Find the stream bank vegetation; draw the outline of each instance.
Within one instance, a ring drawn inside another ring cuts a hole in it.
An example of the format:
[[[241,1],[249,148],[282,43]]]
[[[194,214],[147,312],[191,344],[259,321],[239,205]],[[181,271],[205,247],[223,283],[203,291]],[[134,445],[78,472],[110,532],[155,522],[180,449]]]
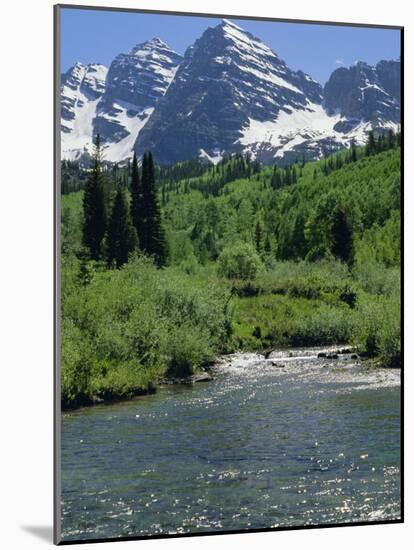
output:
[[[214,167],[195,160],[169,167],[157,167],[150,153],[145,153],[140,167],[136,158],[126,166],[105,165],[97,138],[94,163],[88,170],[75,163],[62,162],[62,323],[61,368],[63,409],[152,392],[165,378],[185,378],[210,364],[217,355],[233,352],[298,346],[351,345],[379,366],[397,367],[401,364],[400,315],[400,136],[391,132],[383,138],[370,135],[366,147],[350,147],[312,163],[299,158],[292,166],[263,166],[240,155],[225,158]]]

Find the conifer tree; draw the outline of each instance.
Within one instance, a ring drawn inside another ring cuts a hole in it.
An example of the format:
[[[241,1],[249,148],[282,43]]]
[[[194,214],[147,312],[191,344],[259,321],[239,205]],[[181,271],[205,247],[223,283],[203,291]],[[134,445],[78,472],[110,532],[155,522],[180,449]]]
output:
[[[369,156],[375,154],[377,147],[374,134],[372,130],[371,130],[368,135],[368,140],[365,148],[365,152],[367,156]]]
[[[351,147],[351,162],[356,162],[357,158],[357,154],[355,142],[353,141],[352,140]]]
[[[297,182],[297,175],[296,168],[297,167],[293,166],[291,172],[291,182],[292,184],[296,184]]]
[[[135,151],[134,153],[131,171],[131,219],[136,231],[137,239],[137,245],[143,248],[144,237],[143,235],[145,223],[145,208],[143,195],[142,183],[139,174],[138,163]]]
[[[93,267],[90,261],[88,261],[86,257],[81,257],[81,259],[79,267],[78,280],[82,286],[86,286],[90,284],[93,278],[94,272]]]
[[[83,200],[83,243],[89,252],[91,258],[98,261],[102,256],[102,243],[106,230],[106,226],[105,179],[102,170],[102,159],[100,145],[100,137],[98,133],[94,146],[93,167],[88,177],[86,182]]]
[[[285,169],[284,185],[288,186],[289,185],[291,184],[291,172],[289,167],[287,166]]]
[[[271,244],[269,236],[269,234],[266,234],[266,237],[264,247],[264,251],[267,256],[270,256],[272,251]]]
[[[149,255],[153,256],[158,267],[160,267],[166,264],[167,258],[167,246],[164,229],[162,224],[161,211],[155,185],[155,173],[153,160],[151,152],[144,154],[142,166],[142,178],[143,200],[146,215],[143,234],[143,242],[141,242],[141,248]]]
[[[332,240],[332,254],[339,259],[348,264],[352,263],[353,257],[353,237],[352,228],[345,210],[339,206],[334,210],[333,214],[331,230]]]
[[[390,149],[394,148],[395,146],[395,135],[392,129],[390,129],[388,133],[387,140],[387,148]]]
[[[262,222],[260,218],[258,218],[255,225],[254,235],[254,239],[256,250],[260,255],[263,251],[263,226]]]
[[[204,244],[208,253],[209,258],[213,260],[214,261],[217,259],[218,255],[218,250],[216,242],[212,231],[209,230],[205,235],[203,240],[203,244]]]
[[[340,154],[336,155],[335,164],[335,168],[336,170],[340,169],[343,165],[343,160],[341,156],[342,155],[338,155]]]
[[[137,237],[135,228],[132,223],[126,195],[124,188],[119,183],[115,197],[108,225],[107,244],[107,261],[110,266],[114,265],[119,268],[128,261],[129,256],[137,246]]]

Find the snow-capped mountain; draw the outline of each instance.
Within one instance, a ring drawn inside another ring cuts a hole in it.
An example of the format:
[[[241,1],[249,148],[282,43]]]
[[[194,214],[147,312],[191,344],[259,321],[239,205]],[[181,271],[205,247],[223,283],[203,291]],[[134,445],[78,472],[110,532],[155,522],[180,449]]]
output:
[[[210,158],[219,158],[222,151],[233,152],[250,149],[254,155],[268,151],[270,160],[271,153],[263,141],[263,134],[256,132],[257,126],[276,120],[279,114],[306,109],[309,103],[320,105],[322,101],[322,87],[304,72],[294,72],[265,44],[229,21],[224,20],[220,25],[208,29],[186,52],[182,63],[166,95],[159,103],[147,126],[139,136],[136,146],[138,153],[151,148],[159,162],[172,162],[194,157],[201,154]]]
[[[97,106],[97,111],[93,123],[93,129],[95,134],[99,133],[103,144],[104,158],[109,161],[119,161],[131,157],[134,142],[151,115],[158,100],[164,95],[174,76],[182,57],[171,49],[158,37],[136,46],[127,54],[120,54],[115,58],[110,67],[107,75],[105,92]]]
[[[215,163],[223,153],[248,152],[255,158],[266,163],[294,161],[296,157],[319,158],[325,151],[344,147],[352,141],[363,143],[366,138],[366,131],[372,127],[396,126],[399,121],[399,106],[383,88],[378,76],[368,75],[368,66],[365,66],[366,77],[354,80],[350,88],[363,90],[354,93],[368,95],[363,89],[371,80],[377,88],[371,111],[366,108],[354,113],[334,104],[335,93],[330,80],[325,88],[301,71],[294,72],[266,44],[227,20],[208,30],[186,52],[182,63],[168,91],[158,105],[145,129],[140,133],[135,148],[140,155],[146,149],[151,149],[159,163],[170,163],[202,155]],[[354,72],[359,69],[354,67],[346,71]],[[327,110],[325,92],[329,100]],[[331,78],[336,79],[336,70]]]
[[[100,81],[99,97],[90,97],[87,110],[65,109],[74,93],[82,89],[83,73],[79,68],[69,77],[67,72],[62,81],[62,126],[71,123],[62,133],[62,157],[76,158],[75,147],[65,146],[77,119],[84,119],[78,125],[89,132],[89,142],[83,145],[77,132],[78,156],[85,150],[90,150],[91,136],[99,132],[103,142],[105,160],[118,162],[131,157],[134,148],[139,155],[150,149],[158,163],[167,164],[202,156],[215,163],[226,153],[244,152],[265,163],[288,163],[298,158],[319,158],[325,151],[347,146],[352,142],[364,143],[368,129],[398,129],[400,118],[400,61],[381,61],[374,68],[361,62],[349,68],[341,68],[334,71],[324,88],[307,74],[290,69],[267,45],[230,21],[224,20],[218,26],[210,27],[187,50],[183,58],[158,38],[138,45],[127,54],[120,54],[113,61],[106,77],[105,85]],[[73,81],[76,85],[73,91],[69,84]]]
[[[96,64],[86,65],[78,63],[61,76],[61,146],[62,158],[69,159],[76,159],[89,150],[93,133],[92,125],[96,112],[96,107],[105,89],[107,70],[105,66]]]
[[[158,37],[136,46],[128,54],[119,54],[112,62],[109,70],[102,66],[92,65],[85,67],[78,63],[62,77],[62,158],[77,159],[90,155],[93,145],[92,135],[100,134],[104,157],[108,162],[118,162],[131,157],[134,143],[140,131],[147,121],[160,97],[165,93],[174,76],[182,57],[171,49]],[[87,90],[87,84],[92,83],[91,71],[95,68],[100,68],[100,80],[96,82],[94,95]]]
[[[376,127],[385,126],[389,123],[399,124],[400,120],[400,61],[380,61],[375,67],[361,61],[349,68],[339,68],[333,72],[324,88],[325,106],[329,114],[340,113],[347,123],[352,125],[353,121],[357,122],[362,120],[369,121]]]

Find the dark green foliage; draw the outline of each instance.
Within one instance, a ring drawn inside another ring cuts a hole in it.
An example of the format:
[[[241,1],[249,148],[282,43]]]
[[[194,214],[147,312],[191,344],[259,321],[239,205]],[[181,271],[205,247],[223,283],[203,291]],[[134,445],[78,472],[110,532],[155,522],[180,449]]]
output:
[[[133,224],[136,230],[137,238],[137,243],[140,244],[145,238],[144,234],[145,216],[145,207],[143,195],[143,190],[138,168],[138,161],[135,153],[134,153],[131,171],[131,216]]]
[[[200,176],[209,169],[210,165],[197,159],[192,159],[184,162],[180,162],[172,166],[163,167],[156,167],[156,179],[163,185],[175,182],[179,182],[186,179]]]
[[[90,257],[95,260],[99,260],[102,256],[102,244],[106,230],[106,225],[107,221],[106,216],[105,189],[105,179],[102,170],[101,162],[100,139],[98,134],[95,144],[93,167],[88,177],[85,187],[83,199],[83,212],[84,216],[83,229],[83,244],[89,251]]]
[[[113,204],[108,226],[108,230],[106,244],[107,262],[109,266],[115,265],[116,268],[119,268],[127,262],[130,255],[137,247],[137,237],[135,228],[132,223],[130,216],[130,212],[125,190],[121,185],[119,185]]]
[[[280,170],[275,165],[271,180],[271,185],[274,190],[278,190],[279,189],[283,186],[282,177]]]
[[[143,208],[145,211],[145,217],[142,224],[142,231],[139,235],[141,249],[147,254],[154,257],[156,264],[160,267],[165,265],[167,261],[167,244],[164,229],[162,224],[161,211],[155,185],[155,172],[152,154],[149,152],[144,154],[142,162],[142,194]]]
[[[61,193],[64,195],[84,189],[87,176],[87,172],[82,167],[79,162],[75,161],[63,160],[61,164]]]
[[[390,129],[387,136],[387,148],[389,149],[393,149],[396,145],[396,138],[394,133],[393,130]]]
[[[357,158],[357,150],[354,142],[352,142],[351,146],[351,150],[350,161],[352,162],[356,162]]]
[[[339,298],[351,308],[354,308],[357,302],[358,295],[356,289],[349,284],[346,284],[340,293]]]
[[[92,263],[85,258],[81,258],[79,267],[79,271],[78,278],[79,282],[82,286],[86,286],[91,283],[94,273],[94,269]]]
[[[353,233],[352,226],[345,211],[341,206],[337,206],[333,212],[331,232],[332,232],[332,248],[331,250],[334,256],[348,264],[352,263],[353,253]]]
[[[401,138],[400,131],[396,135],[391,128],[387,134],[380,133],[376,139],[374,132],[370,131],[368,134],[368,138],[367,143],[365,147],[365,154],[368,156],[374,155],[390,149],[393,149],[396,145],[400,146]]]
[[[368,140],[365,151],[367,156],[369,156],[375,154],[377,149],[377,146],[374,135],[374,132],[371,130],[368,135]]]
[[[270,256],[272,252],[272,248],[269,236],[269,234],[266,234],[266,237],[264,247],[264,251],[265,255]]]
[[[260,219],[259,218],[256,222],[255,229],[255,233],[254,238],[256,250],[259,254],[263,254],[264,242],[263,227],[262,223]]]
[[[262,334],[260,326],[256,326],[253,331],[252,334],[252,336],[258,339],[260,339],[262,336]]]

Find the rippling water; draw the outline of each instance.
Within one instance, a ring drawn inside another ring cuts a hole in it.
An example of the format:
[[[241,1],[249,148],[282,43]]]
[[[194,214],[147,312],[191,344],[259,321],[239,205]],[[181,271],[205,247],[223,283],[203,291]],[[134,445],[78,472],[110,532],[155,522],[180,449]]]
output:
[[[316,358],[315,350],[297,350],[293,352],[273,353],[269,360],[254,354],[240,354],[229,357],[215,368],[215,380],[190,386],[167,386],[154,395],[115,405],[95,407],[64,415],[62,423],[62,527],[64,540],[244,529],[398,519],[400,514],[400,371],[369,370],[346,358],[333,361]]]

